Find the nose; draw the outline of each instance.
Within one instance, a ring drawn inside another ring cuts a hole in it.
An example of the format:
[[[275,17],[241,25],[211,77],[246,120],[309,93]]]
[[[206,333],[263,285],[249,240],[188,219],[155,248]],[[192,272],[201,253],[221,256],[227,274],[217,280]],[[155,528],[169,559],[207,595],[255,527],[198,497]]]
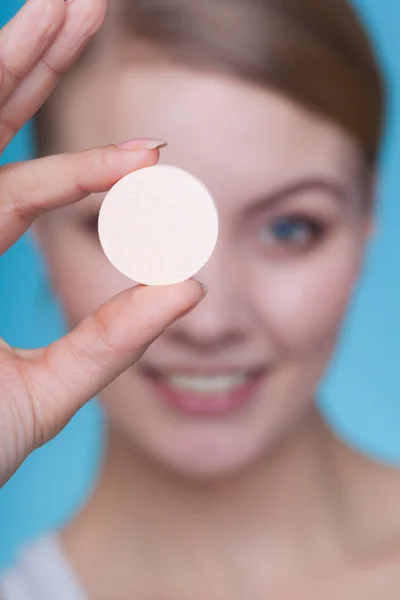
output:
[[[196,278],[207,286],[208,293],[204,300],[188,315],[179,321],[167,331],[167,335],[175,341],[183,343],[188,347],[194,347],[197,351],[214,352],[238,344],[248,337],[251,326],[251,308],[247,301],[245,292],[240,283],[240,268],[231,251],[219,244],[212,257],[206,265],[198,274]]]

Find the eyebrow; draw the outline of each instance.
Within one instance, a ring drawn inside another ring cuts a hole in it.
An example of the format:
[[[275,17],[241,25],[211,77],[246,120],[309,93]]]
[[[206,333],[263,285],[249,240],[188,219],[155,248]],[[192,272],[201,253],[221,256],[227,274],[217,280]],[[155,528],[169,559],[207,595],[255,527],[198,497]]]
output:
[[[252,217],[268,209],[271,209],[293,196],[309,191],[323,191],[334,197],[337,201],[343,204],[348,196],[346,186],[338,181],[324,177],[309,177],[298,181],[294,182],[277,189],[265,195],[262,199],[257,201],[245,210],[246,215]],[[76,216],[80,219],[86,219],[90,218],[100,210],[104,197],[101,196],[91,199],[90,203],[78,203],[73,205]]]
[[[277,189],[269,193],[250,207],[246,212],[251,215],[256,214],[265,210],[273,208],[285,200],[292,196],[306,192],[317,191],[321,191],[326,193],[333,197],[340,203],[344,203],[348,196],[348,192],[344,184],[326,177],[309,177],[298,181],[294,182]]]

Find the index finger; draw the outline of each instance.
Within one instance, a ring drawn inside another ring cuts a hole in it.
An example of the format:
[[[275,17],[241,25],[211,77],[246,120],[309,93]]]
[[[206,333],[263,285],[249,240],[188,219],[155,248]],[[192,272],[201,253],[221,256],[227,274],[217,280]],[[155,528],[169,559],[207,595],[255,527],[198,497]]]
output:
[[[160,140],[143,139],[131,141],[126,149],[126,145],[97,148],[74,154],[67,154],[41,158],[25,163],[8,165],[0,170],[0,255],[10,247],[29,227],[35,218],[46,212],[65,205],[74,203],[93,193],[106,191],[122,177],[134,170],[155,164],[159,156],[158,150],[164,143]]]

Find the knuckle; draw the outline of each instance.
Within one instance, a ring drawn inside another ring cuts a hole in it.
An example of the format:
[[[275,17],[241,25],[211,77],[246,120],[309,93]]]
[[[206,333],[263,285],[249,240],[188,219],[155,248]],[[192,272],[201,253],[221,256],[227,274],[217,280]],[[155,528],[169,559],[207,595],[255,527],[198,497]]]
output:
[[[19,219],[17,220],[25,221],[29,220],[29,216],[27,213],[27,208],[23,201],[19,190],[15,183],[14,173],[16,165],[10,165],[2,168],[0,175],[0,184],[1,198],[0,202],[6,213],[10,213],[12,217]]]
[[[112,333],[110,329],[106,315],[104,310],[100,309],[93,315],[93,322],[95,329],[96,335],[102,347],[102,355],[110,356],[114,356],[116,352],[116,348],[113,342],[112,337]]]
[[[79,346],[74,340],[73,334],[66,336],[63,341],[66,345],[64,347],[68,355],[68,362],[70,370],[70,379],[71,391],[74,387],[74,380],[81,381],[83,374],[85,379],[91,378],[98,370],[101,366],[101,362],[96,353],[92,350],[92,345],[85,343],[85,340],[81,340]]]
[[[27,69],[26,64],[26,60],[18,62],[13,62],[9,61],[5,64],[5,59],[3,62],[2,60],[4,77],[10,78],[14,79],[16,83],[20,82],[26,75]]]
[[[27,202],[26,197],[22,167],[24,163],[13,163],[13,164],[2,167],[0,171],[0,206],[6,214],[10,214],[12,218],[22,222],[25,226],[30,224],[40,213],[40,209],[34,201]]]
[[[70,415],[65,415],[62,400],[66,392],[66,382],[62,381],[56,369],[54,369],[47,347],[41,359],[35,360],[25,360],[20,364],[25,365],[19,370],[23,378],[30,411],[30,428],[32,432],[33,446],[38,448],[50,440],[60,431]]]
[[[46,423],[49,418],[45,418],[46,412],[45,403],[45,394],[41,391],[40,386],[35,383],[36,377],[30,372],[29,363],[26,361],[20,361],[18,371],[23,387],[24,392],[21,392],[19,400],[15,403],[18,407],[18,420],[19,426],[23,433],[22,437],[25,441],[26,448],[29,452],[29,447],[38,447],[44,444],[47,439],[47,429]],[[26,401],[22,400],[25,396]]]
[[[109,156],[111,152],[102,148],[95,148],[97,149],[88,150],[76,156],[76,171],[75,181],[76,187],[81,195],[86,195],[90,193],[103,191],[106,186],[109,179],[110,168],[112,170],[112,160]]]

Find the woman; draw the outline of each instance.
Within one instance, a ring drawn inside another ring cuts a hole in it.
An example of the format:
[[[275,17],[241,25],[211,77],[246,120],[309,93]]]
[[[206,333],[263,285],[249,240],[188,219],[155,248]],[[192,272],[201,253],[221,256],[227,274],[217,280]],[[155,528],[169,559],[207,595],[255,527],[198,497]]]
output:
[[[400,592],[400,474],[354,452],[332,434],[319,416],[313,399],[331,356],[360,269],[373,222],[373,185],[384,110],[383,83],[365,34],[346,0],[251,0],[114,0],[105,26],[41,112],[37,124],[42,154],[69,153],[3,171],[3,249],[41,212],[34,229],[48,264],[51,280],[74,332],[65,339],[31,356],[5,348],[2,454],[7,477],[34,446],[49,439],[92,394],[99,392],[108,420],[106,449],[98,482],[84,509],[60,534],[35,544],[3,581],[3,600],[32,598],[155,599],[199,598],[396,599]],[[97,214],[106,189],[128,171],[156,162],[160,143],[147,136],[169,140],[161,160],[189,170],[205,182],[217,200],[222,230],[216,253],[198,276],[210,291],[205,300],[181,319],[204,295],[195,281],[165,289],[135,288],[107,262],[97,239]],[[5,104],[3,121],[14,128],[22,123],[20,97],[33,98],[24,118],[37,109],[53,86],[54,74],[64,70],[103,18],[101,2],[76,0],[64,6],[51,0],[40,26],[46,42],[22,41],[4,74],[5,96],[17,84],[11,73],[29,71],[21,66],[28,48],[46,57],[32,72],[44,70],[45,83],[29,74]],[[130,137],[141,140],[81,153],[83,149]],[[43,10],[40,0],[31,0],[24,11]]]

